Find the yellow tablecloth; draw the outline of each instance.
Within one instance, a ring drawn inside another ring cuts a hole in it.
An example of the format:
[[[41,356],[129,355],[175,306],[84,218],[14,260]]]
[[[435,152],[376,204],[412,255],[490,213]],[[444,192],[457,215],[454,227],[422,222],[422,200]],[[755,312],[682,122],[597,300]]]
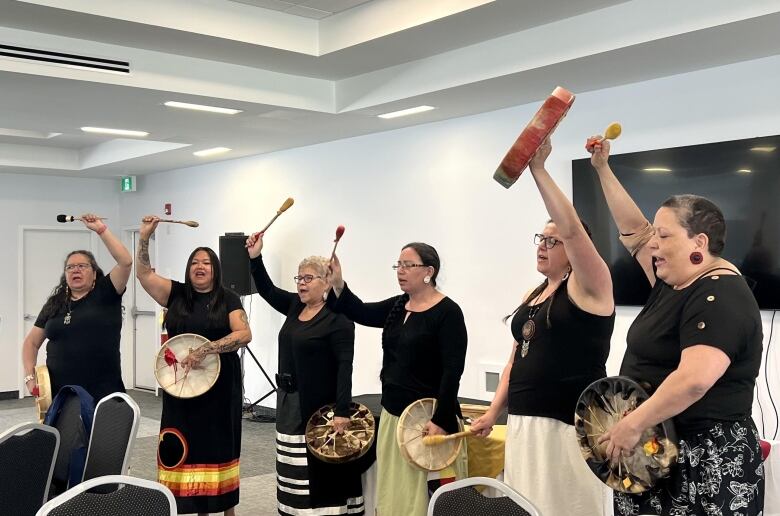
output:
[[[472,437],[468,438],[467,452],[468,458],[468,477],[484,477],[495,478],[504,470],[506,432],[507,428],[506,425],[495,425],[490,435],[486,438]]]

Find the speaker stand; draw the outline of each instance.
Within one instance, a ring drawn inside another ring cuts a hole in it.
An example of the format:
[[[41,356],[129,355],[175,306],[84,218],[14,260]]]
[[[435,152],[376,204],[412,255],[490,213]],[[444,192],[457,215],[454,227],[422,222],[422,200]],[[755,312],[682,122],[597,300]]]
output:
[[[271,387],[269,391],[252,403],[243,410],[247,411],[251,411],[254,407],[267,398],[278,391],[274,383],[269,376],[252,351],[248,344],[244,349],[249,353],[251,357],[258,367],[266,379]],[[243,354],[242,356],[242,368],[243,366]]]

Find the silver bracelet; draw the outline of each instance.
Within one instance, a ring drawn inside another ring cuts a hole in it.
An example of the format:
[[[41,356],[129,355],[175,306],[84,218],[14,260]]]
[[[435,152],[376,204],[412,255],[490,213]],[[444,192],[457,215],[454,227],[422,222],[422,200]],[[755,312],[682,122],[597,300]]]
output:
[[[23,378],[25,384],[29,382],[30,381],[35,380],[35,376],[34,374],[30,374],[26,376]]]

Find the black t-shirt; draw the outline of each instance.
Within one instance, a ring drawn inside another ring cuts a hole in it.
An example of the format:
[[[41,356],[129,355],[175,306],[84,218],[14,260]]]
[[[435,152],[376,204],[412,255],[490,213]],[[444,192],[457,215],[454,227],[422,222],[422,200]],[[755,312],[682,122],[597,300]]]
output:
[[[300,321],[298,317],[305,306],[296,293],[286,291],[274,286],[260,257],[251,260],[252,275],[259,294],[276,310],[287,317],[278,336],[279,347],[278,374],[290,374],[300,396],[302,418],[305,422],[321,406],[336,402],[336,416],[348,417],[351,398],[351,380],[354,350],[354,324],[344,316],[333,312],[325,305],[310,321]]]
[[[516,313],[511,322],[512,335],[518,344],[510,375],[508,394],[508,413],[515,415],[549,417],[573,426],[575,408],[580,395],[589,384],[606,376],[606,363],[610,348],[610,341],[614,326],[615,315],[601,316],[583,311],[569,299],[567,289],[568,282],[564,282],[553,296],[549,297],[531,313],[532,306],[525,306]],[[521,351],[523,344],[522,328],[532,313],[536,331],[529,342],[527,357],[522,357]]]
[[[68,311],[67,305],[47,319],[40,313],[34,325],[43,329],[48,342],[46,364],[49,370],[54,396],[63,385],[79,385],[92,395],[96,403],[102,398],[114,392],[125,392],[121,376],[120,342],[121,338],[122,316],[121,302],[122,294],[118,294],[108,275],[97,280],[92,291],[80,299],[70,303],[70,324],[65,324],[65,317]]]
[[[358,324],[375,327],[383,327],[382,406],[391,414],[400,416],[409,404],[422,398],[435,398],[439,402],[431,421],[451,434],[458,431],[457,416],[460,412],[457,396],[461,376],[464,368],[467,345],[467,332],[462,309],[447,296],[432,307],[422,312],[402,312],[389,326],[384,327],[392,308],[401,296],[397,296],[375,303],[363,303],[346,285],[338,299],[332,293],[327,300],[334,311],[341,312]]]
[[[175,326],[167,325],[166,328],[170,337],[185,333],[194,333],[202,336],[212,341],[218,340],[232,333],[229,320],[229,315],[232,311],[244,309],[239,298],[232,290],[224,289],[224,298],[226,305],[226,317],[216,325],[209,324],[209,316],[210,303],[215,293],[214,291],[206,293],[193,292],[193,308],[186,320]],[[175,301],[186,296],[186,287],[182,282],[171,280],[171,291],[166,305],[169,309]]]
[[[699,279],[685,289],[676,290],[658,278],[647,303],[630,328],[627,339],[627,349],[619,374],[650,384],[652,390],[656,388],[678,367],[683,349],[696,345],[708,345],[723,351],[731,361],[726,371],[705,394],[702,398],[674,418],[678,431],[685,433],[698,431],[710,425],[712,421],[734,421],[746,419],[751,416],[754,387],[762,356],[762,325],[758,305],[743,277],[735,275],[715,275]]]

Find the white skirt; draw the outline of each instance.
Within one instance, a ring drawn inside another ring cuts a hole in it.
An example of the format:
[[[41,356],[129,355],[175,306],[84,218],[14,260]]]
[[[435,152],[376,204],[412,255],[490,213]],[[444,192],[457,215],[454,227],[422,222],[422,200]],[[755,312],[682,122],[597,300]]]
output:
[[[504,481],[533,503],[542,515],[599,516],[612,513],[612,494],[610,489],[597,478],[587,465],[581,454],[573,426],[551,418],[531,416],[509,415],[506,439]]]

